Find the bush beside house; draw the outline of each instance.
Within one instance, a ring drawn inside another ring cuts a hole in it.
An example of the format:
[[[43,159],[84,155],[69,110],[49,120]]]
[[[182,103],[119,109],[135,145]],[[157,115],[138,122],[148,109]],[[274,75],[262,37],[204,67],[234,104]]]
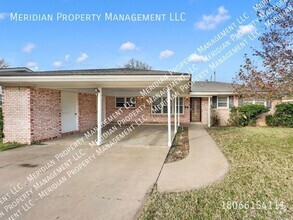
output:
[[[3,138],[4,137],[3,130],[3,121],[2,108],[0,108],[0,138]]]
[[[233,125],[234,126],[243,126],[254,125],[256,124],[256,120],[261,116],[261,114],[265,113],[269,111],[269,108],[262,105],[248,104],[250,105],[246,105],[238,107],[233,107],[230,109],[230,113],[229,124]]]
[[[272,126],[278,126],[293,127],[293,103],[284,103],[276,105],[275,113],[272,115],[270,115],[266,116],[266,121],[267,125]]]
[[[216,111],[215,108],[212,108],[212,125],[215,126],[219,126],[220,124],[220,120],[219,116]]]

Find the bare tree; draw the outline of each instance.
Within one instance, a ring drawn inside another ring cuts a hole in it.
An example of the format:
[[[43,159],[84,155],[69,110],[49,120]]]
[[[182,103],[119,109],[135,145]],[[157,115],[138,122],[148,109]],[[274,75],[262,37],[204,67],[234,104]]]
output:
[[[292,96],[293,90],[293,78],[292,74],[293,68],[292,40],[293,14],[292,8],[293,4],[292,0],[285,0],[284,4],[280,6],[274,5],[272,0],[262,7],[258,9],[257,14],[259,16],[260,20],[265,26],[264,32],[262,34],[259,39],[261,44],[261,49],[255,49],[253,55],[261,61],[262,68],[257,68],[256,64],[253,63],[253,59],[245,55],[245,62],[241,67],[234,80],[234,84],[238,84],[235,88],[236,93],[245,97],[260,97],[268,99],[279,98],[286,96]]]
[[[132,69],[147,70],[151,70],[152,68],[151,66],[146,63],[143,62],[135,59],[134,58],[130,59],[127,63],[124,64],[124,68]]]
[[[6,68],[10,66],[3,60],[5,59],[0,59],[0,68]]]

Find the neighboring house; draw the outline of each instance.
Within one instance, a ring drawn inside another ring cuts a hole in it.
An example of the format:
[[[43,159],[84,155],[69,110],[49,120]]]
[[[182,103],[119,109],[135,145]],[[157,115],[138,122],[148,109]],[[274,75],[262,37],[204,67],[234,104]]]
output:
[[[211,97],[212,102],[211,104],[213,111],[210,113],[212,118],[214,113],[219,117],[219,126],[227,126],[229,123],[229,119],[230,109],[235,106],[235,107],[242,106],[248,104],[260,104],[266,106],[271,110],[267,113],[262,115],[260,119],[256,121],[258,125],[262,126],[265,125],[265,116],[273,113],[277,104],[284,102],[289,102],[293,99],[288,97],[282,100],[278,100],[270,101],[263,99],[242,99],[234,95],[234,89],[232,83],[217,82],[211,81],[205,81],[203,82],[194,82],[190,92],[191,106],[191,122],[200,122],[204,124],[208,124],[207,113],[206,115],[207,109],[208,97]]]
[[[194,121],[211,127],[212,106],[220,119],[220,125],[227,125],[229,116],[229,108],[243,104],[233,94],[233,88],[231,84],[211,81],[199,82],[193,82],[191,88],[185,89],[191,82],[191,77],[187,74],[175,73],[171,75],[166,71],[144,70],[118,69],[72,70],[34,72],[26,68],[0,69],[0,85],[2,86],[4,127],[5,142],[12,141],[30,144],[37,141],[42,141],[59,137],[67,133],[85,132],[97,126],[97,142],[101,145],[101,129],[107,123],[116,123],[123,120],[128,124],[143,120],[145,124],[167,124],[168,138],[166,145],[170,146],[180,124],[188,124]],[[165,89],[162,95],[161,89],[172,83],[172,88]],[[156,99],[152,98],[160,96]]]

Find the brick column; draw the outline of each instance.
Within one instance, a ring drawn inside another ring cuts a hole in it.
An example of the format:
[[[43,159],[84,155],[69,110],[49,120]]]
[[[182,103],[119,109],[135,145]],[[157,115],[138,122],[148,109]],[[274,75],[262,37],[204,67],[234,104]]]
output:
[[[31,144],[32,140],[31,129],[31,117],[30,104],[31,100],[30,93],[30,88],[24,87],[3,87],[3,103],[2,107],[3,111],[4,136],[3,142],[15,142],[27,144]]]

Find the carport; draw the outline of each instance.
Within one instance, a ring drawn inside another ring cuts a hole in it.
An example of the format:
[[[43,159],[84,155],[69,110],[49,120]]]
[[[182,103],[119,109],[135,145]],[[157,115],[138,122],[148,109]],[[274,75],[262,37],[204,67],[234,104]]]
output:
[[[57,99],[61,99],[61,104],[60,108],[62,112],[60,122],[61,126],[59,134],[74,131],[75,125],[82,122],[76,116],[78,113],[74,111],[79,102],[76,97],[78,93],[96,95],[95,105],[96,107],[96,125],[97,145],[102,145],[102,127],[107,123],[117,122],[109,120],[108,105],[106,97],[110,96],[115,97],[138,97],[137,101],[148,103],[152,100],[149,97],[165,96],[166,105],[163,107],[167,109],[162,116],[158,117],[147,113],[152,120],[141,120],[144,124],[153,123],[167,124],[166,128],[167,134],[166,143],[170,148],[173,139],[177,131],[177,127],[180,125],[181,117],[179,113],[179,99],[188,95],[189,90],[181,90],[183,86],[189,83],[190,77],[188,74],[172,73],[165,71],[153,71],[122,69],[69,70],[59,71],[48,71],[36,72],[26,69],[8,69],[0,71],[0,83],[3,87],[3,104],[4,120],[7,119],[7,123],[4,123],[4,130],[7,141],[17,141],[22,140],[30,142],[42,140],[42,134],[36,132],[37,128],[41,126],[43,122],[48,120],[42,120],[42,108],[38,109],[38,120],[30,118],[35,112],[28,112],[29,118],[18,116],[20,113],[11,112],[10,104],[13,100],[10,97],[12,93],[16,97],[20,96],[27,97],[31,100],[35,100],[36,103],[41,101],[47,99],[43,94],[34,96],[34,91],[40,89],[47,89],[45,94],[49,94],[59,91],[56,95]],[[28,132],[25,134],[14,135],[18,130],[12,126],[8,127],[12,119],[8,120],[8,116],[12,114],[20,120],[24,120],[23,125],[28,127]],[[18,107],[31,109],[31,101]],[[58,137],[55,133],[45,139]],[[49,104],[45,103],[41,106],[45,108]],[[49,130],[53,130],[56,128],[52,125]],[[166,116],[167,120],[158,120]],[[55,124],[59,124],[57,118]],[[38,125],[36,121],[40,121]],[[55,113],[58,113],[58,108]],[[67,116],[64,116],[67,111]],[[22,101],[21,97],[18,99]],[[25,137],[30,135],[32,137]],[[117,111],[119,110],[116,105]]]

